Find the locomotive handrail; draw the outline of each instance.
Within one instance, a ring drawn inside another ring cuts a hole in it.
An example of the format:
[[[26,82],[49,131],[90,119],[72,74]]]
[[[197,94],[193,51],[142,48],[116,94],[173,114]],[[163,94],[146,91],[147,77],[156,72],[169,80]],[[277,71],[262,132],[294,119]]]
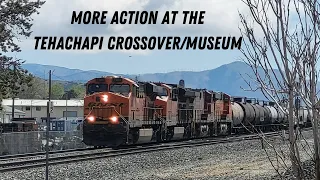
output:
[[[156,116],[157,114],[158,116],[161,121],[163,126],[164,126],[165,134],[166,136],[167,132],[167,124],[166,119],[165,119],[157,112],[155,112]],[[164,140],[167,138],[165,136],[165,139],[161,139]]]
[[[119,116],[124,122],[125,120],[126,126],[126,132],[127,134],[126,139],[128,145],[129,131],[129,121],[126,120],[115,108],[114,106],[114,110]]]
[[[154,114],[154,116],[157,111],[156,110],[163,110],[163,108],[153,107],[143,107],[144,111],[147,109],[150,110],[155,110],[155,111]],[[148,113],[147,112],[147,114],[148,114]]]
[[[203,109],[191,109],[193,108],[189,109],[191,108],[188,109],[178,108],[178,110],[196,110],[203,111]]]
[[[159,108],[147,107],[142,107],[145,109],[149,109],[162,110],[164,108]]]

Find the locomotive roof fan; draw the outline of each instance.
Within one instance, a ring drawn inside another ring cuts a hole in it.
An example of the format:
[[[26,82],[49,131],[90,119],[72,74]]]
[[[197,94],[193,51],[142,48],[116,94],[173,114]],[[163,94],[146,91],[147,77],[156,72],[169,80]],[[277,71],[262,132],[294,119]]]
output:
[[[98,82],[105,82],[105,78],[101,77],[103,78],[95,78],[95,81]]]

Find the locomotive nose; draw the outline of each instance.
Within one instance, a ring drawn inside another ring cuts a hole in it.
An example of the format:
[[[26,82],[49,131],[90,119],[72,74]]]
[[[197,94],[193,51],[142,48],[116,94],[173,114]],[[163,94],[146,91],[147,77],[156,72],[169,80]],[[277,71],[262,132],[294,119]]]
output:
[[[105,94],[98,96],[96,96],[96,102],[104,102],[105,103],[109,101],[109,96]]]

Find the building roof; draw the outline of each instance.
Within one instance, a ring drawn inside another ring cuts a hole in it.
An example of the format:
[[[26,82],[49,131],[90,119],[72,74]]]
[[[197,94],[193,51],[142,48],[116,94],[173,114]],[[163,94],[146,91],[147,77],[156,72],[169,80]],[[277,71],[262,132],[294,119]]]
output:
[[[49,100],[35,99],[16,99],[15,98],[14,103],[16,106],[39,106],[46,107],[47,105],[47,101]],[[74,99],[70,99],[72,100],[51,100],[55,106],[67,107],[65,106],[73,107],[81,107],[84,105],[84,101],[79,99],[80,100]],[[12,99],[3,99],[2,101],[2,105],[7,106],[12,106]]]
[[[4,110],[5,114],[10,114],[11,116],[12,111],[12,107],[7,106],[3,105],[2,108],[3,106],[3,112]],[[25,112],[22,111],[17,109],[14,109],[14,113],[17,114],[23,114],[24,116]]]

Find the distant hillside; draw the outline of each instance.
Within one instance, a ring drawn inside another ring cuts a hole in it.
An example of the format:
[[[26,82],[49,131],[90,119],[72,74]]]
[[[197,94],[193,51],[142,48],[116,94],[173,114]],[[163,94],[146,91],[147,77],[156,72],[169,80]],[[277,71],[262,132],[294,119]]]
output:
[[[173,83],[178,83],[180,79],[184,79],[187,86],[195,88],[205,88],[217,91],[221,91],[229,94],[235,96],[242,96],[253,97],[261,99],[265,99],[261,92],[257,91],[257,92],[244,91],[239,87],[248,88],[248,86],[240,75],[240,73],[244,75],[247,73],[252,75],[252,70],[245,63],[238,61],[232,63],[223,65],[215,69],[197,72],[185,71],[181,71],[165,73],[143,74],[139,76],[139,80],[147,81],[151,81]],[[79,82],[83,83],[90,79],[103,76],[110,75],[117,75],[110,72],[94,71],[87,71],[76,69],[71,69],[62,67],[46,65],[36,64],[24,64],[23,67],[36,76],[48,79],[48,70],[54,70],[52,78],[54,80],[64,81]],[[130,78],[135,78],[136,75],[121,75]]]
[[[52,77],[53,80],[71,81],[76,82],[85,82],[90,79],[97,77],[108,75],[113,75],[113,73],[98,71],[85,71],[77,69],[71,69],[63,67],[47,65],[35,64],[23,64],[22,68],[26,69],[33,74],[38,77],[48,79],[48,74],[49,70],[54,70]]]

